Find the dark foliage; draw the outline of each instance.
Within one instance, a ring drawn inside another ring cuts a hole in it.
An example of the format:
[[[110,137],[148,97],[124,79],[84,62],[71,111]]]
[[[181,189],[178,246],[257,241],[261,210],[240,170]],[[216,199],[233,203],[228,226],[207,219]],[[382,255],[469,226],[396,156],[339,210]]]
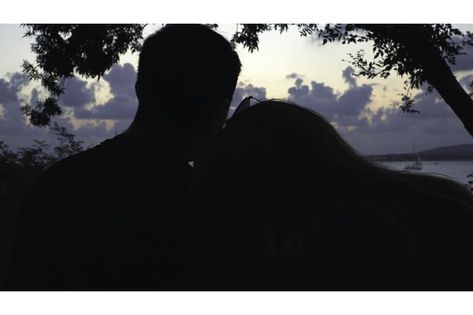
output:
[[[59,96],[64,92],[64,82],[66,78],[72,77],[76,74],[99,79],[103,74],[119,61],[120,55],[126,53],[129,49],[133,52],[139,51],[142,38],[142,33],[145,25],[137,24],[130,25],[84,24],[25,24],[26,31],[25,36],[34,38],[34,42],[31,47],[32,52],[36,54],[36,65],[25,60],[23,64],[23,70],[31,80],[37,80],[47,89],[50,95],[46,99],[33,104],[29,104],[22,108],[23,112],[30,117],[32,124],[39,126],[49,126],[50,118],[62,113],[57,101]]]
[[[473,137],[473,102],[470,95],[464,91],[452,73],[449,65],[455,65],[457,56],[461,54],[465,45],[473,45],[473,35],[469,32],[463,33],[458,29],[449,24],[328,24],[321,26],[314,24],[295,24],[302,36],[317,36],[325,44],[337,41],[345,44],[370,42],[373,46],[373,57],[370,61],[365,56],[365,52],[361,49],[355,54],[350,54],[350,62],[358,71],[353,75],[371,78],[379,77],[387,78],[394,72],[405,78],[405,93],[401,94],[401,100],[400,109],[408,113],[418,113],[414,106],[416,100],[410,95],[411,90],[427,85],[427,93],[433,92],[434,87],[463,123]],[[242,31],[236,33],[233,39],[235,43],[241,44],[251,52],[258,49],[258,34],[278,28],[281,32],[288,30],[289,24],[260,24],[256,25],[248,24],[241,24]]]
[[[55,123],[51,128],[51,132],[56,135],[57,143],[52,145],[40,140],[34,140],[34,144],[29,147],[20,148],[15,151],[11,150],[3,141],[0,141],[0,288],[4,280],[14,229],[14,223],[23,199],[33,184],[46,168],[50,165],[68,156],[79,152],[83,150],[82,141],[77,141],[74,135],[70,133],[63,127],[61,127]]]
[[[372,42],[374,58],[369,61],[365,56],[365,52],[361,49],[355,54],[350,54],[350,62],[358,71],[355,75],[371,78],[379,77],[387,79],[394,71],[402,77],[406,76],[409,89],[418,88],[428,81],[424,73],[424,65],[420,64],[416,58],[414,50],[431,47],[450,64],[454,65],[465,44],[473,44],[472,36],[469,32],[465,34],[448,24],[378,24],[374,25],[364,24],[328,24],[324,26],[317,26],[317,24],[296,24],[301,36],[308,36],[315,35],[322,40],[322,44],[338,41],[344,44]],[[242,24],[242,31],[235,34],[233,39],[235,43],[241,44],[251,52],[258,49],[258,34],[273,29],[278,29],[282,32],[288,29],[289,24],[277,24],[273,26],[266,24]],[[406,94],[402,96],[404,105],[400,107],[409,113],[415,101]],[[433,91],[430,86],[429,91]],[[408,101],[410,105],[406,106]]]
[[[407,113],[417,113],[414,100],[409,92],[413,89],[427,85],[427,92],[431,92],[435,88],[462,121],[468,131],[473,135],[473,102],[469,94],[464,92],[452,73],[448,65],[454,65],[464,46],[473,44],[473,35],[469,32],[464,33],[448,24],[292,24],[297,28],[301,36],[316,36],[325,44],[337,41],[343,44],[372,43],[373,58],[369,60],[363,50],[351,55],[349,61],[357,70],[356,75],[371,78],[379,77],[386,78],[395,72],[405,79],[405,92],[401,96],[400,108]],[[119,56],[128,50],[139,51],[144,25],[89,25],[85,24],[63,25],[27,24],[25,36],[36,39],[31,48],[36,55],[36,66],[26,61],[23,65],[24,72],[32,79],[40,81],[50,94],[48,98],[35,104],[23,107],[23,111],[30,117],[33,124],[40,126],[48,125],[51,117],[61,114],[61,109],[57,103],[58,96],[63,93],[64,80],[77,74],[87,77],[99,78],[119,60]],[[258,50],[260,33],[276,30],[282,33],[289,29],[290,24],[239,24],[231,41],[233,45],[241,44],[251,52]],[[218,24],[206,24],[211,28],[216,29]]]

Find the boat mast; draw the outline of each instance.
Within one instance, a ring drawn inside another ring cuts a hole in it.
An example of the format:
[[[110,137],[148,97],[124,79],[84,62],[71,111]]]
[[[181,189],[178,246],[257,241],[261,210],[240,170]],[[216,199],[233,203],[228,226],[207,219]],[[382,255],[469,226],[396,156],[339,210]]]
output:
[[[418,152],[415,148],[415,144],[413,142],[412,147],[413,145],[413,150],[416,154],[417,158],[417,160],[416,164],[420,166],[422,164],[419,153]]]

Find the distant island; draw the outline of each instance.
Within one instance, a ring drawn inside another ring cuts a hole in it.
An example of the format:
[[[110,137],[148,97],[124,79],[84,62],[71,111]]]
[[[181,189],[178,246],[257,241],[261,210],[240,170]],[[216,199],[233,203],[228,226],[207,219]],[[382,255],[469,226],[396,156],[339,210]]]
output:
[[[423,161],[440,161],[465,160],[469,160],[473,161],[473,144],[461,144],[463,145],[446,146],[422,151],[418,152],[422,160]],[[394,154],[372,155],[365,156],[370,160],[379,162],[402,161],[410,161],[416,159],[415,152],[409,153]]]

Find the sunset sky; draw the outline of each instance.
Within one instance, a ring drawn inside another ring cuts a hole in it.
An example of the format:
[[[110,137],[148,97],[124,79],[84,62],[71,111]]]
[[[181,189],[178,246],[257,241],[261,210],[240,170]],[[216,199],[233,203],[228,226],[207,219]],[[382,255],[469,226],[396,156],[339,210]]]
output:
[[[370,43],[346,45],[335,43],[324,45],[315,37],[302,37],[295,28],[286,33],[268,32],[260,36],[260,50],[250,53],[242,47],[237,48],[243,67],[232,105],[238,104],[245,96],[252,95],[258,98],[274,98],[285,99],[318,111],[329,119],[346,140],[362,154],[373,154],[411,152],[413,142],[420,151],[439,146],[473,143],[472,139],[449,108],[435,93],[427,95],[420,90],[415,92],[419,114],[404,114],[398,108],[404,80],[394,74],[388,79],[369,79],[352,76],[354,70],[345,59],[349,59],[348,54],[364,48],[368,54],[371,50]],[[96,144],[121,132],[128,126],[136,110],[137,102],[134,92],[138,54],[127,53],[101,80],[86,80],[80,77],[67,81],[66,92],[59,100],[66,110],[64,115],[56,120],[88,145]],[[34,56],[30,51],[30,39],[22,38],[24,31],[18,24],[0,24],[0,38],[2,49],[0,61],[0,138],[13,148],[31,144],[33,139],[50,139],[47,129],[29,126],[19,109],[21,104],[32,102],[43,94],[37,83],[30,83],[21,72],[21,64],[24,59],[34,61]],[[463,50],[467,55],[460,56],[454,69],[456,77],[466,86],[473,80],[473,46]],[[238,28],[237,24],[220,24],[218,31],[229,39]],[[149,24],[145,30],[145,35],[150,35],[162,24]],[[473,30],[473,24],[467,25],[454,25],[462,30]],[[189,83],[182,77],[183,90]],[[212,93],[211,85],[208,92]]]
[[[54,141],[47,129],[30,126],[18,108],[23,104],[33,102],[42,93],[37,84],[28,82],[21,72],[21,64],[24,59],[34,61],[29,40],[23,37],[24,31],[18,23],[180,23],[220,23],[219,31],[229,39],[240,23],[451,23],[463,30],[473,31],[472,7],[473,1],[423,1],[401,0],[392,1],[356,0],[321,1],[311,0],[286,1],[264,0],[221,1],[217,0],[179,0],[175,1],[123,0],[104,1],[83,0],[79,2],[22,0],[18,1],[3,1],[0,15],[0,139],[14,148],[31,145],[34,139]],[[473,143],[473,139],[464,129],[461,123],[436,93],[427,95],[418,90],[417,107],[422,114],[410,115],[402,113],[395,104],[400,101],[398,94],[403,91],[402,79],[393,75],[387,80],[354,78],[347,62],[347,54],[362,48],[371,51],[370,44],[344,46],[339,43],[323,45],[315,38],[301,38],[295,29],[285,34],[274,32],[260,35],[260,50],[251,54],[241,47],[237,48],[243,67],[232,105],[238,103],[246,94],[260,98],[284,98],[319,111],[335,125],[343,137],[362,154],[412,152],[412,142],[421,150],[447,145]],[[104,313],[123,314],[223,314],[364,314],[471,314],[471,294],[467,292],[448,294],[417,294],[397,292],[328,292],[308,292],[293,294],[230,293],[211,292],[170,294],[154,292],[135,294],[73,294],[44,293],[5,294],[0,305],[11,314],[88,314]],[[60,101],[67,113],[54,121],[66,127],[87,145],[96,144],[124,130],[134,115],[137,103],[133,88],[138,55],[126,54],[99,82],[78,78],[68,81],[66,93]],[[454,68],[456,77],[465,85],[473,80],[473,47],[467,47]],[[160,24],[147,26],[145,34],[151,34]],[[183,77],[183,90],[187,83]]]

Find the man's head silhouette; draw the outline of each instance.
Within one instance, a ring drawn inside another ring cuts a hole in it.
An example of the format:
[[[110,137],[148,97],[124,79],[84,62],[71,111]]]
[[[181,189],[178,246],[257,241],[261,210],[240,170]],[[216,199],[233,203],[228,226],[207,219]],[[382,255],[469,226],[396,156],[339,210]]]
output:
[[[136,91],[139,102],[138,111],[130,131],[143,130],[159,130],[168,134],[173,134],[180,139],[186,138],[184,146],[188,146],[210,131],[218,129],[223,126],[241,68],[241,64],[237,54],[227,40],[222,36],[204,25],[178,24],[169,24],[159,30],[144,41],[139,61]],[[191,147],[183,150],[192,151]]]

